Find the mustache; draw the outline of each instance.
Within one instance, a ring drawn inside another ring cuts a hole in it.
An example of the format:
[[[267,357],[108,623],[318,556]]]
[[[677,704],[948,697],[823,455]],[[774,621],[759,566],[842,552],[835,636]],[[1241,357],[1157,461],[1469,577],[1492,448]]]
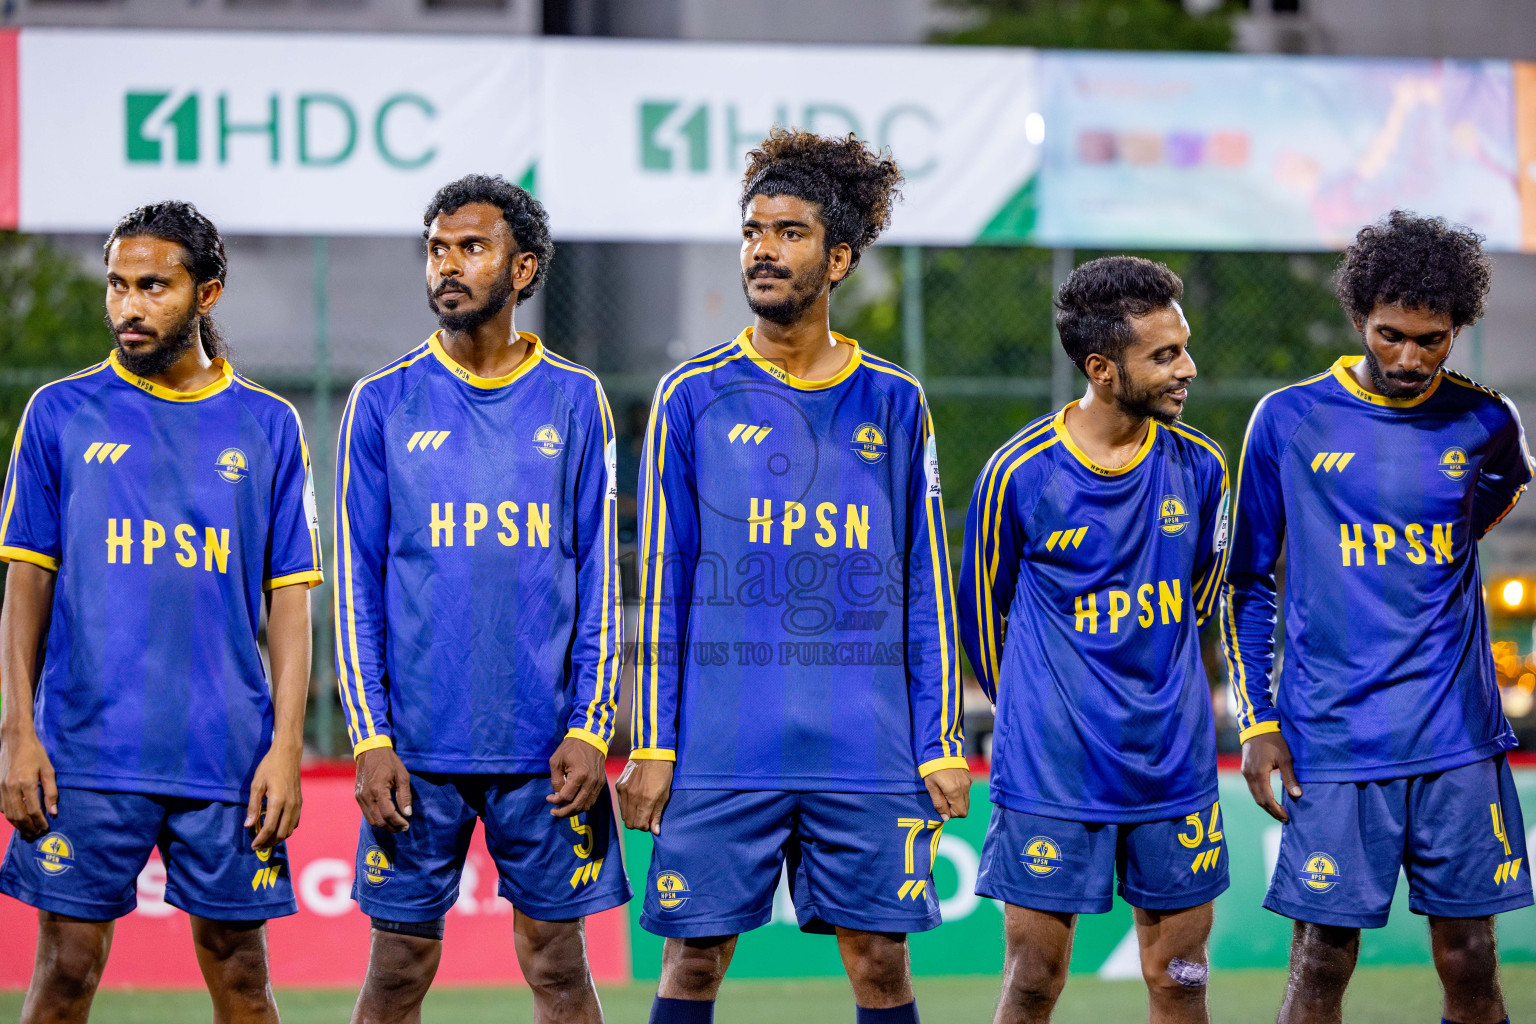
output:
[[[159,339],[159,332],[138,320],[131,320],[120,323],[109,321],[109,326],[114,336],[121,338],[122,333],[130,332],[142,334],[151,339]]]
[[[443,282],[432,291],[433,298],[440,298],[450,290],[460,292],[466,297],[473,297],[473,293],[469,286],[456,280],[451,279]]]
[[[791,279],[794,275],[790,269],[781,265],[770,263],[760,263],[753,266],[745,275],[747,280],[755,280],[760,278]]]
[[[1389,372],[1382,374],[1386,379],[1408,383],[1423,383],[1429,380],[1432,375],[1426,374],[1419,374],[1407,372]]]

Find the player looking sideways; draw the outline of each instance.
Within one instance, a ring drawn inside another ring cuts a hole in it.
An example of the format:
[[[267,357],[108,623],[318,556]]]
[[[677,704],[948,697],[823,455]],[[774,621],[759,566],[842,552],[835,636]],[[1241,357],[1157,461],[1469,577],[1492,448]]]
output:
[[[110,948],[115,920],[134,909],[137,876],[156,846],[166,866],[165,901],[190,913],[195,952],[220,1022],[277,1021],[268,978],[264,922],[297,912],[283,843],[299,820],[303,718],[310,671],[309,587],[320,583],[319,544],[305,439],[293,405],[232,372],[210,314],[223,292],[227,259],[217,229],[190,204],[172,201],[140,207],[121,219],[106,242],[106,316],[115,344],[107,360],[36,391],[21,418],[0,509],[0,557],[9,562],[0,632],[4,714],[0,722],[0,806],[16,829],[0,874],[0,890],[39,909],[38,956],[20,1019],[24,1021],[85,1021]],[[272,673],[270,688],[256,640],[264,602]]]
[[[657,1024],[708,1022],[739,933],[767,923],[786,856],[800,927],[836,936],[862,1024],[917,1021],[905,935],[940,924],[930,870],[944,820],[967,814],[970,778],[963,755],[957,643],[932,421],[918,381],[829,329],[829,296],[889,222],[900,170],[852,136],[836,139],[776,128],[750,156],[742,196],[741,282],[756,321],[735,338],[688,361],[662,379],[654,399],[642,472],[641,610],[631,759],[618,785],[625,824],[655,834],[641,925],[666,938],[659,991],[650,1019]],[[745,575],[722,586],[721,571]]]
[[[352,1018],[358,1022],[416,1021],[440,961],[446,911],[455,903],[475,819],[483,820],[502,895],[513,904],[515,949],[541,1024],[602,1020],[586,957],[583,917],[629,900],[603,761],[613,730],[622,636],[616,546],[613,422],[602,388],[593,373],[548,351],[537,336],[515,330],[514,309],[542,286],[554,253],[546,214],[534,196],[497,176],[469,175],[439,189],[424,214],[428,302],[442,330],[355,386],[343,416],[337,471],[337,642],[339,682],[356,756],[357,798],[363,811],[353,895],[373,924],[369,969]]]
[[[1179,303],[1183,282],[1164,265],[1121,255],[1096,260],[1075,269],[1054,300],[1061,344],[1088,381],[1086,396],[1025,426],[988,461],[974,487],[959,585],[962,639],[982,687],[996,703],[992,783],[994,811],[982,852],[976,892],[1004,902],[1006,953],[997,1024],[1047,1022],[1064,986],[1077,914],[1109,912],[1113,886],[1132,905],[1153,1024],[1207,1021],[1207,946],[1215,897],[1229,886],[1217,791],[1215,738],[1208,679],[1200,658],[1199,627],[1214,608],[1226,539],[1227,470],[1216,443],[1179,421],[1196,368],[1188,352],[1190,332]]]
[[[1505,397],[1445,368],[1458,332],[1481,317],[1492,274],[1478,235],[1445,222],[1397,211],[1360,231],[1342,260],[1336,284],[1341,303],[1363,338],[1364,355],[1340,358],[1329,370],[1265,397],[1251,416],[1240,467],[1231,558],[1223,600],[1223,631],[1243,745],[1243,771],[1256,801],[1285,826],[1265,906],[1294,920],[1290,981],[1279,1019],[1288,1024],[1337,1021],[1359,951],[1359,929],[1385,925],[1400,869],[1407,874],[1412,912],[1428,915],[1434,960],[1444,989],[1443,1019],[1458,1024],[1495,1024],[1507,1016],[1498,981],[1493,915],[1533,903],[1520,808],[1504,752],[1517,744],[1501,708],[1485,617],[1476,543],[1508,513],[1533,476],[1518,413]],[[1286,550],[1285,649],[1281,679],[1272,682],[1277,560]],[[1270,785],[1277,770],[1285,793],[1277,804]]]

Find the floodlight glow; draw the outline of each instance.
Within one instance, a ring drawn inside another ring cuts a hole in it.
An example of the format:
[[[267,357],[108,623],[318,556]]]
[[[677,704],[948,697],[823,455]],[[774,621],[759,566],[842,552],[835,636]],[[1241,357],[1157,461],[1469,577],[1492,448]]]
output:
[[[1045,135],[1045,125],[1043,116],[1037,112],[1032,112],[1025,118],[1025,133],[1027,141],[1033,145],[1039,145],[1043,143]]]
[[[1525,586],[1522,580],[1512,579],[1505,582],[1501,588],[1500,595],[1505,606],[1512,609],[1520,606],[1523,602],[1525,595]]]

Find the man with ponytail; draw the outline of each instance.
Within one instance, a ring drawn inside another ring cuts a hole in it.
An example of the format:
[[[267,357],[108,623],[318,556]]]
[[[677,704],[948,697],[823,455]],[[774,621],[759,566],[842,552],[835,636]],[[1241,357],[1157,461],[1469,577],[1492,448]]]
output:
[[[223,291],[228,263],[215,225],[188,203],[171,201],[139,207],[121,220],[106,241],[106,318],[114,346],[104,361],[37,390],[22,414],[0,504],[0,558],[9,563],[0,629],[0,810],[16,829],[0,872],[0,891],[39,909],[38,954],[21,1021],[85,1021],[107,958],[115,921],[136,907],[136,879],[156,846],[166,865],[165,901],[190,913],[195,950],[220,1022],[277,1021],[267,970],[264,921],[296,912],[284,841],[298,825],[303,716],[310,669],[309,588],[321,582],[320,551],[307,448],[297,413],[289,402],[233,372],[211,314]],[[256,635],[265,603],[271,674],[265,671]]]

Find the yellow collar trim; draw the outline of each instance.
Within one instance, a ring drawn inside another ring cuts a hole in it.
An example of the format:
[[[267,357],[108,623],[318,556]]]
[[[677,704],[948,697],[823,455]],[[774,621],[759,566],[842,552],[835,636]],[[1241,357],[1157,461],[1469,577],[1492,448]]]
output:
[[[212,365],[219,369],[219,378],[202,388],[191,392],[178,391],[155,383],[128,370],[119,362],[115,349],[109,356],[110,365],[119,377],[140,389],[156,397],[172,402],[194,402],[208,398],[228,388],[233,381],[234,373],[228,362],[221,357],[214,359]]]
[[[753,328],[749,326],[742,331],[736,340],[740,350],[754,363],[779,381],[798,390],[822,390],[836,386],[848,378],[862,364],[862,351],[857,341],[833,332],[830,337],[853,348],[845,366],[834,376],[825,380],[810,381],[796,377],[768,360],[759,353],[751,342]]]
[[[1122,475],[1136,468],[1145,458],[1153,446],[1159,425],[1156,420],[1149,420],[1147,434],[1141,447],[1136,454],[1124,467],[1110,468],[1099,465],[1076,446],[1065,424],[1065,414],[1067,410],[1079,404],[1079,400],[1074,400],[1057,412],[1053,422],[1055,432],[1064,445],[1080,463],[1097,475],[1111,477]]]
[[[1372,404],[1386,407],[1405,408],[1416,406],[1428,400],[1437,390],[1446,375],[1439,371],[1430,386],[1422,395],[1408,399],[1394,399],[1372,393],[1361,387],[1351,372],[1351,368],[1362,362],[1364,357],[1360,355],[1340,357],[1333,365],[1331,369],[1332,374],[1344,387],[1346,391],[1358,399]]]
[[[490,390],[503,387],[521,378],[543,359],[544,351],[540,337],[530,332],[518,332],[518,336],[530,345],[530,352],[518,366],[508,374],[500,377],[488,378],[474,374],[459,364],[446,352],[441,342],[441,331],[437,331],[428,340],[429,348],[435,357],[456,377],[476,388]]]

